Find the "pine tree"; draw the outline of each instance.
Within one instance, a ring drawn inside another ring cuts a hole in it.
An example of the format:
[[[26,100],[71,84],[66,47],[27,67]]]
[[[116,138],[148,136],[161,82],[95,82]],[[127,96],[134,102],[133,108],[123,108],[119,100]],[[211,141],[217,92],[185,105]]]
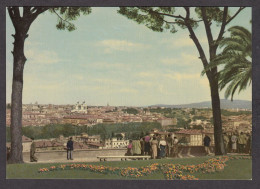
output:
[[[58,22],[56,26],[58,30],[65,30],[72,31],[76,29],[75,25],[70,21],[76,20],[81,14],[86,15],[91,14],[91,8],[89,7],[30,7],[8,7],[8,12],[15,30],[14,38],[13,57],[13,75],[12,88],[11,105],[12,103],[11,112],[11,124],[10,128],[11,132],[11,155],[8,163],[23,163],[22,146],[22,103],[23,81],[23,73],[24,67],[26,60],[24,53],[24,46],[25,40],[28,36],[28,32],[32,24],[36,19],[40,15],[49,10],[53,14],[55,14],[58,18]],[[20,12],[22,9],[22,14]]]
[[[216,57],[216,52],[220,41],[222,40],[227,24],[231,22],[245,7],[241,7],[231,16],[229,13],[228,7],[221,8],[217,7],[196,7],[194,11],[198,18],[198,19],[193,18],[191,14],[194,8],[188,7],[183,7],[185,12],[184,16],[176,13],[176,9],[181,9],[179,6],[178,8],[172,7],[120,7],[118,13],[140,24],[144,24],[145,26],[153,31],[158,32],[169,31],[173,33],[177,32],[176,26],[189,31],[189,36],[193,41],[199,53],[199,57],[203,65],[204,69],[208,66],[211,61]],[[212,105],[213,113],[214,131],[215,145],[215,155],[222,155],[226,153],[225,151],[223,139],[222,134],[222,125],[220,104],[218,80],[216,76],[218,72],[217,67],[211,69],[206,71],[206,75],[208,79],[210,87]],[[207,37],[208,44],[209,50],[208,59],[202,46],[194,31],[198,27],[200,22],[202,22],[204,26]],[[212,25],[214,22],[219,28],[220,26],[219,32],[216,38],[214,39],[212,31]]]

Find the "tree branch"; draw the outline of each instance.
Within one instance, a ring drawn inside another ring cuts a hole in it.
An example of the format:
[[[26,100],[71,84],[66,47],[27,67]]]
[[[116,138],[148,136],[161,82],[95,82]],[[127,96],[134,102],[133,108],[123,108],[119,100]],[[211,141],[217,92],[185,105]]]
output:
[[[53,11],[59,18],[60,19],[65,22],[71,25],[72,24],[68,21],[64,19],[53,9]]]
[[[202,14],[202,16],[205,27],[208,40],[208,43],[209,47],[211,46],[213,42],[213,38],[211,30],[209,21],[207,19],[206,11],[205,7],[203,7],[201,8]]]
[[[240,7],[238,11],[226,22],[226,25],[229,24],[240,12],[246,7]]]
[[[170,22],[163,19],[164,22],[168,24],[182,24],[182,23],[175,21],[177,22]]]
[[[179,16],[163,13],[152,10],[147,9],[143,7],[138,7],[139,9],[144,10],[150,12],[156,13],[157,14],[171,17],[176,18],[183,19],[184,21],[184,16],[183,18],[180,14]]]
[[[223,15],[221,28],[217,39],[216,42],[217,46],[218,44],[218,43],[222,38],[224,33],[225,27],[227,24],[228,9],[228,7],[224,7],[224,10]]]
[[[36,11],[36,12],[32,14],[32,15],[36,17],[40,14],[48,10],[50,8],[48,7],[40,7],[35,9]]]
[[[14,17],[13,8],[11,7],[6,8],[8,9],[8,12],[11,19],[13,22]]]
[[[30,12],[31,12],[30,15],[30,19],[31,23],[36,19],[38,15],[48,10],[50,7],[33,7]]]
[[[186,11],[186,14],[185,23],[189,31],[191,39],[192,39],[195,44],[200,55],[200,58],[203,64],[204,69],[208,66],[208,62],[205,55],[204,51],[196,35],[193,30],[191,25],[189,21],[190,19],[190,12],[189,7],[184,7]],[[206,74],[209,80],[212,78],[212,74],[211,74],[210,70],[205,72],[207,73]]]

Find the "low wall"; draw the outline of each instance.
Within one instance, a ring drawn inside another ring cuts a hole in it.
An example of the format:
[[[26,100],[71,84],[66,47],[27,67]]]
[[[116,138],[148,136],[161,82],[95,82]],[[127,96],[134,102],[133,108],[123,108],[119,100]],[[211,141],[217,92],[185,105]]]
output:
[[[192,156],[204,156],[205,154],[205,147],[203,146],[181,146],[178,148],[178,152],[179,156],[183,156],[184,157],[189,156],[187,157]],[[213,153],[214,153],[214,146],[211,146],[210,148],[210,152]]]
[[[128,150],[124,149],[92,149],[94,150],[87,149],[89,150],[74,150],[73,153],[73,157],[75,160],[90,161],[98,161],[97,156],[123,156],[126,152]],[[52,162],[57,161],[57,162],[67,160],[67,151],[58,151],[52,150],[54,151],[50,151],[36,152],[35,155],[38,159],[39,162],[48,162],[48,161]],[[25,162],[29,162],[30,160],[30,154],[29,152],[25,152],[24,154],[23,152],[23,159]]]
[[[73,156],[74,160],[81,161],[87,161],[91,162],[94,161],[98,161],[97,156],[122,156],[126,153],[127,149],[89,149],[85,150],[77,150],[73,151]],[[53,150],[54,151],[50,151],[36,152],[35,156],[38,158],[39,162],[59,162],[66,161],[67,159],[67,153],[65,150],[61,151]],[[205,151],[204,146],[179,146],[178,150],[179,156],[180,157],[205,156]],[[26,163],[30,161],[30,153],[28,152],[24,152],[23,155],[23,159]],[[214,146],[210,147],[211,152],[214,153]]]

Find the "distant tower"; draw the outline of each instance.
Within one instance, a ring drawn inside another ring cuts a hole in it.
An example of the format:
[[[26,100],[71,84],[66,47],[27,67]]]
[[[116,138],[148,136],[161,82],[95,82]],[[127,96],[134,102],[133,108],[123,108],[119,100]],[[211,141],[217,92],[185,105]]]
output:
[[[109,107],[109,103],[107,103],[107,107]]]

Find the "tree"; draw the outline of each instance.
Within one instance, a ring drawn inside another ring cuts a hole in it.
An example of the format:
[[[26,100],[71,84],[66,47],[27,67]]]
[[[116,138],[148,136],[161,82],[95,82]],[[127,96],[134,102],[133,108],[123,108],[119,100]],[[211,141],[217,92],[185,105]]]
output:
[[[191,7],[184,7],[185,14],[184,16],[176,14],[175,7],[121,7],[117,13],[121,14],[129,19],[136,21],[139,24],[143,24],[150,29],[157,32],[169,31],[173,33],[177,32],[176,27],[177,26],[183,29],[187,29],[189,33],[189,36],[193,41],[199,53],[199,57],[203,65],[204,69],[208,66],[211,61],[216,57],[216,53],[217,49],[225,31],[226,26],[245,8],[241,7],[231,16],[228,12],[228,7],[221,8],[217,7],[195,7],[195,13],[198,18],[196,19],[191,16]],[[220,105],[219,91],[218,88],[217,67],[215,67],[206,71],[206,75],[208,79],[210,87],[212,107],[213,113],[214,129],[215,147],[215,155],[221,155],[225,154],[225,150],[224,145],[222,134],[222,127]],[[194,31],[198,27],[200,22],[202,22],[205,28],[208,43],[209,51],[209,59],[208,59],[202,46]],[[214,23],[220,27],[217,37],[214,39],[212,31],[212,24]]]
[[[86,15],[91,13],[91,8],[87,7],[82,8],[80,7],[25,7],[21,8],[17,7],[8,7],[8,12],[15,30],[14,38],[13,57],[13,79],[12,83],[11,110],[11,124],[10,128],[11,132],[11,155],[8,163],[23,163],[22,148],[22,103],[23,81],[23,73],[24,67],[26,60],[24,53],[24,46],[25,40],[28,36],[28,32],[31,25],[37,17],[48,10],[54,14],[58,17],[57,29],[64,30],[72,31],[76,29],[73,23],[70,22],[79,17],[81,13]],[[20,10],[22,13],[21,15]]]
[[[237,89],[239,88],[238,94],[242,90],[246,89],[249,84],[250,86],[252,79],[252,34],[246,28],[239,26],[234,26],[228,29],[232,36],[225,38],[220,41],[219,48],[224,47],[223,52],[216,56],[216,57],[209,65],[206,70],[211,69],[219,65],[224,65],[223,69],[219,71],[218,75],[219,79],[219,89],[222,90],[227,86],[225,93],[225,98],[231,97],[231,101],[233,100],[233,96]]]

